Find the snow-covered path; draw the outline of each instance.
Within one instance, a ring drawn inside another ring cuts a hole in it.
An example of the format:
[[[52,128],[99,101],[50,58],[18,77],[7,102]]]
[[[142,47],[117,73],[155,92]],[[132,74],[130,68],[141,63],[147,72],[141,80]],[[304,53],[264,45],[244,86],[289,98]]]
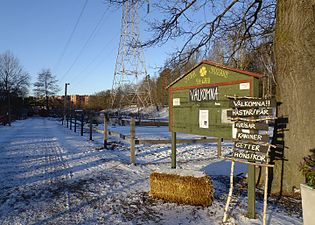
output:
[[[12,127],[0,127],[0,224],[12,225],[17,224],[172,224],[219,224],[222,219],[224,206],[228,189],[229,162],[216,160],[212,145],[182,145],[178,147],[179,167],[191,170],[203,170],[212,176],[215,188],[215,200],[212,206],[205,208],[173,204],[151,199],[148,195],[149,185],[149,176],[152,170],[170,167],[170,159],[166,157],[170,152],[170,145],[137,146],[137,151],[139,162],[138,166],[129,165],[128,153],[126,146],[119,146],[114,150],[100,150],[101,143],[96,141],[92,142],[88,141],[88,137],[82,137],[63,127],[57,121],[43,118],[35,118],[26,120],[13,122]],[[246,212],[246,197],[236,190],[236,197],[232,204],[232,223],[243,224],[261,224],[260,219],[250,220],[243,216]],[[270,224],[301,224],[301,218],[297,215],[290,216],[277,206],[271,206],[269,220]],[[244,166],[239,164],[236,168],[236,173],[244,173]],[[260,202],[257,209],[261,209]]]

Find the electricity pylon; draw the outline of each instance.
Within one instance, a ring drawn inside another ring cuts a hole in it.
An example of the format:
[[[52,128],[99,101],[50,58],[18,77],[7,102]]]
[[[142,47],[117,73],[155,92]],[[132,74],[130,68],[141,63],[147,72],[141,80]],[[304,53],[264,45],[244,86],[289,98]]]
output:
[[[140,46],[140,32],[139,27],[138,4],[138,0],[127,0],[123,3],[122,12],[121,30],[119,47],[115,67],[112,89],[112,105],[120,108],[127,105],[137,105],[137,108],[152,105],[152,101],[150,89],[150,78],[146,69],[143,50]]]

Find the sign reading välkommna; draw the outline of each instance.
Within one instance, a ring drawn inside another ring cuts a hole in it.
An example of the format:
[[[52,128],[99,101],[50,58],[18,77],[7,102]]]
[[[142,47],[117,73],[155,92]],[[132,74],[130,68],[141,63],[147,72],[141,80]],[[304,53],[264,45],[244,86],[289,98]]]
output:
[[[216,86],[214,87],[198,88],[190,89],[189,92],[189,97],[191,102],[195,102],[210,101],[217,101],[218,99],[218,87]]]

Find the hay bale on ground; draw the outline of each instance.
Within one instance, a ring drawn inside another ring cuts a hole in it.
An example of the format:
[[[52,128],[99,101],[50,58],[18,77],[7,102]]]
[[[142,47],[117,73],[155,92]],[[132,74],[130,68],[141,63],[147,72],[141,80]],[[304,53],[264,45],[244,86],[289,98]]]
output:
[[[150,196],[164,200],[170,202],[193,205],[210,206],[213,201],[213,196],[214,192],[211,178],[207,175],[199,171],[194,173],[189,172],[181,170],[169,170],[167,171],[154,171],[150,176]]]

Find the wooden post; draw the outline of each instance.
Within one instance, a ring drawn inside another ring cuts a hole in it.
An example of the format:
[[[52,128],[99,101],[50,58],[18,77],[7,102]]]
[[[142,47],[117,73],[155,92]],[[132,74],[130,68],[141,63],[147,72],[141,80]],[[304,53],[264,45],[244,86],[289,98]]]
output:
[[[234,173],[234,165],[235,163],[233,159],[231,162],[230,182],[230,185],[228,197],[226,205],[224,211],[223,223],[225,223],[227,221],[229,205],[232,197],[233,191],[233,187],[234,183],[233,185]]]
[[[131,117],[130,126],[130,163],[135,165],[136,160],[135,157],[135,121],[134,117]]]
[[[175,169],[176,167],[176,132],[172,132],[172,147],[171,162],[171,168]]]
[[[69,126],[69,119],[68,114],[66,118],[67,122],[67,129]]]
[[[256,170],[254,165],[248,165],[248,218],[253,219],[255,219],[256,209]],[[250,130],[250,133],[253,133],[253,130]],[[253,119],[255,118],[251,117],[249,118]]]
[[[256,186],[255,177],[255,166],[253,165],[248,165],[248,218],[253,219],[255,218],[256,207],[255,202],[256,197],[255,194],[255,184]]]
[[[81,116],[81,136],[83,136],[83,132],[84,122],[84,114],[82,111]]]
[[[90,127],[89,132],[90,130],[89,134],[90,132],[90,136],[89,140],[92,141],[92,127],[93,129],[92,124],[92,115],[90,112],[89,117],[89,129]]]
[[[217,153],[218,151],[217,155],[218,153],[218,158],[220,158],[222,154],[221,142],[222,138],[220,137],[219,136],[217,143]]]
[[[107,116],[108,115],[104,114],[104,148],[107,149],[108,137],[108,123]]]
[[[264,195],[264,199],[263,214],[263,225],[266,225],[266,221],[267,209],[267,205],[268,189],[268,172],[269,168],[267,167],[265,167],[265,182]]]
[[[72,130],[72,113],[70,111],[70,130]]]
[[[77,122],[77,117],[75,112],[74,117],[75,121],[74,122],[74,132],[76,132]]]

